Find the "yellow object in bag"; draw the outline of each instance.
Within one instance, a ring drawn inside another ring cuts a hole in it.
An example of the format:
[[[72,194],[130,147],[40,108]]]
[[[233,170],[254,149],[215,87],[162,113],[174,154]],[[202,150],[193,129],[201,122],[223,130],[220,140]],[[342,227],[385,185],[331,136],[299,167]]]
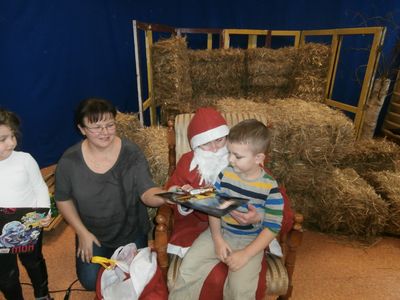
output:
[[[98,256],[93,256],[91,260],[91,263],[95,263],[99,264],[105,268],[105,269],[109,270],[114,269],[117,264],[117,261],[113,259],[109,259],[104,257]]]

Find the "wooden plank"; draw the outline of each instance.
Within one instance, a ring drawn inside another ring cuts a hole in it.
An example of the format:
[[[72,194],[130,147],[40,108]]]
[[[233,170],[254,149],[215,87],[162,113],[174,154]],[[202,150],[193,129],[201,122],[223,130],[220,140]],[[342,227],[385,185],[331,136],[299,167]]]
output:
[[[264,30],[248,29],[224,29],[223,32],[223,34],[227,34],[232,35],[230,34],[243,35],[266,35],[268,34],[268,30]]]
[[[396,113],[392,111],[389,111],[387,114],[387,118],[388,120],[397,124],[398,124],[398,125],[400,129],[400,113]]]
[[[398,103],[391,101],[389,108],[389,112],[393,112],[399,114],[400,114],[400,102]]]
[[[152,104],[152,100],[151,98],[147,98],[143,103],[143,109],[144,111],[148,109]]]
[[[342,102],[336,101],[332,99],[326,99],[325,102],[326,104],[331,106],[334,107],[339,108],[343,110],[348,111],[353,113],[357,113],[358,108],[354,106],[349,105]]]
[[[257,35],[253,35],[253,34],[248,36],[248,49],[252,49],[257,47]]]
[[[398,144],[400,141],[400,135],[395,134],[391,131],[387,129],[384,129],[382,130],[385,135],[392,140],[396,141]]]
[[[156,109],[153,96],[153,76],[152,71],[151,48],[153,44],[153,34],[151,30],[147,30],[145,31],[146,51],[146,63],[147,67],[148,87],[148,94],[150,101],[150,119],[151,125],[155,125],[156,123]]]
[[[338,28],[334,29],[312,30],[304,30],[303,33],[306,36],[313,36],[332,35],[336,34],[343,35],[351,35],[372,34],[380,34],[380,33],[383,29],[383,27],[361,27],[359,28]]]
[[[230,37],[229,33],[225,30],[223,30],[222,37],[223,35],[222,41],[223,39],[222,47],[225,49],[229,49],[230,47]]]
[[[212,41],[213,36],[212,33],[208,33],[207,36],[207,49],[211,50],[212,49],[212,45],[213,39]]]
[[[272,30],[263,30],[241,29],[225,29],[222,31],[223,39],[223,48],[227,50],[230,46],[230,35],[248,35],[249,37],[248,44],[248,48],[257,48],[256,41],[258,35],[273,36],[290,36],[294,38],[293,46],[298,47],[300,43],[301,31],[294,31]]]
[[[165,32],[176,33],[176,29],[173,27],[166,25],[151,23],[147,23],[136,21],[136,25],[138,29],[140,29],[144,31],[148,31],[149,30],[155,32]]]
[[[398,129],[400,128],[400,124],[398,124],[398,123],[387,120],[385,120],[384,127],[386,129]]]
[[[63,219],[62,215],[58,214],[60,215],[55,216],[57,217],[52,218],[51,222],[48,226],[43,228],[44,231],[50,231],[56,228],[60,223]]]
[[[331,50],[331,55],[327,77],[327,83],[325,92],[325,96],[328,100],[332,97],[335,81],[338,63],[339,60],[342,43],[342,37],[337,35],[333,35],[332,39]]]
[[[176,28],[176,31],[182,33],[201,34],[222,34],[223,29],[211,28]]]

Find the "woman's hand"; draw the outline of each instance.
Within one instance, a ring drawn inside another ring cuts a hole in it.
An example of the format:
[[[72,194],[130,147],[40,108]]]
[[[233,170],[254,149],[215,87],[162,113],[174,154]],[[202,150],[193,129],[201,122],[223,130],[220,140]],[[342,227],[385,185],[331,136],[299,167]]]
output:
[[[249,204],[248,207],[248,212],[244,213],[245,212],[240,212],[236,210],[231,211],[230,214],[239,224],[244,225],[255,224],[261,222],[262,218],[261,214],[258,213],[256,209],[253,205]]]
[[[78,236],[78,245],[77,254],[76,254],[78,258],[81,258],[82,262],[90,263],[93,256],[93,244],[94,242],[97,246],[101,247],[101,245],[97,238],[91,233],[88,231],[84,233],[79,235]]]

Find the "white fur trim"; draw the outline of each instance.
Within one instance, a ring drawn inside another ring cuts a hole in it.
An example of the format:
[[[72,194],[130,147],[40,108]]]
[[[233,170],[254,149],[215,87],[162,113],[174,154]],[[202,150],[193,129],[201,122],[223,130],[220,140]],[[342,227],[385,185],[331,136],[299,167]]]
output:
[[[178,211],[181,215],[186,216],[192,213],[193,211],[193,209],[188,208],[184,207],[179,204],[178,205],[177,203]]]
[[[274,255],[279,257],[283,257],[282,249],[279,243],[275,237],[270,243],[269,246],[269,252]]]
[[[167,248],[167,253],[170,254],[174,254],[182,258],[184,257],[187,252],[190,248],[191,247],[183,247],[175,245],[168,243]]]
[[[205,144],[209,142],[223,137],[228,135],[229,131],[229,130],[228,126],[224,124],[215,128],[214,128],[193,136],[190,142],[192,150],[199,146]]]

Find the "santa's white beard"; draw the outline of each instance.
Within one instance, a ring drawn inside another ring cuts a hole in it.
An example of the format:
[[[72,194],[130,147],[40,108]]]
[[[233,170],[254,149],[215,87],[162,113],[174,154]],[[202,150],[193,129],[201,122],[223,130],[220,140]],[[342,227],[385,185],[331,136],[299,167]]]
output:
[[[228,151],[226,146],[216,151],[218,152],[205,151],[198,147],[194,150],[194,157],[190,165],[190,172],[198,166],[198,171],[201,177],[200,185],[205,184],[207,185],[215,183],[218,175],[228,164]]]

